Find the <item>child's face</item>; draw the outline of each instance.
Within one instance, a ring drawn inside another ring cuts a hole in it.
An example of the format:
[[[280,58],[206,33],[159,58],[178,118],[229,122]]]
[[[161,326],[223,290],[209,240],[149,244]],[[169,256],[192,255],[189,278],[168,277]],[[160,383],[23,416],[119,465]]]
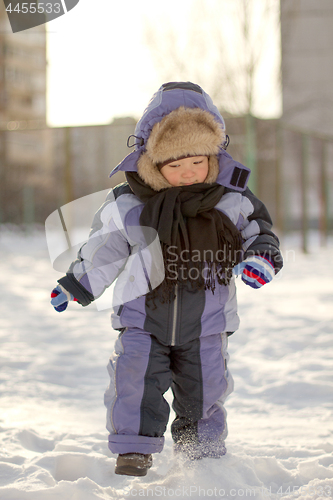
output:
[[[185,158],[173,161],[165,165],[161,168],[161,172],[164,177],[172,186],[176,187],[190,185],[204,182],[208,174],[209,165],[208,164],[208,156],[195,156],[193,157]]]

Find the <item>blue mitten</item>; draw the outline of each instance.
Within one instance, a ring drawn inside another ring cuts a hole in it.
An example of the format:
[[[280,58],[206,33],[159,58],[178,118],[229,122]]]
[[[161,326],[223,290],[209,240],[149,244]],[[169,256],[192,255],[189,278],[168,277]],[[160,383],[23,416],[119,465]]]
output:
[[[69,301],[76,300],[73,295],[60,285],[59,285],[51,291],[51,303],[54,308],[57,312],[61,312],[65,310],[67,308],[68,304]]]
[[[243,282],[253,288],[259,288],[272,280],[275,274],[274,266],[270,260],[266,257],[258,255],[253,256],[248,258],[244,261],[234,267],[233,271],[235,275],[241,275]]]

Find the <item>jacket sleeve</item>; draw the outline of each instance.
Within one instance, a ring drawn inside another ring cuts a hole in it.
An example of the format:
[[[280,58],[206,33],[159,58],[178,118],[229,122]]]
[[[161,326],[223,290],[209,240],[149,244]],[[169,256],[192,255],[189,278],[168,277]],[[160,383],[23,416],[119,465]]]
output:
[[[268,211],[265,205],[247,188],[244,192],[241,205],[241,212],[242,220],[240,228],[243,239],[244,260],[248,257],[259,254],[268,257],[274,265],[275,273],[279,272],[283,265],[283,261],[279,246],[279,240],[272,230],[272,221]]]
[[[82,246],[78,253],[77,258],[70,266],[65,276],[57,281],[74,296],[81,305],[86,306],[101,295],[107,287],[112,284],[121,272],[124,267],[131,252],[131,248],[124,231],[119,223],[119,215],[116,202],[111,190],[105,202],[95,215],[89,237],[88,241]]]

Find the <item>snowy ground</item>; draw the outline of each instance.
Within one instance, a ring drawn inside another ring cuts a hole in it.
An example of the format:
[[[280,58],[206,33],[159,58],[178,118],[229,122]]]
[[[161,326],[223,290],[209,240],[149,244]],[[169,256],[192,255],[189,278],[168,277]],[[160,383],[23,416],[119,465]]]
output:
[[[333,293],[332,241],[327,249],[321,249],[314,243],[308,256],[302,254],[295,239],[284,243],[285,268],[274,282],[257,291],[245,286],[238,280],[238,293],[242,328],[229,340],[230,368],[235,380],[235,391],[227,401],[229,432],[227,443],[228,454],[219,460],[207,459],[190,464],[174,461],[169,430],[164,451],[154,457],[154,466],[144,479],[114,475],[115,456],[108,451],[103,394],[108,382],[106,367],[116,334],[110,328],[109,311],[98,312],[94,305],[84,308],[74,304],[63,314],[57,314],[49,304],[49,294],[59,274],[51,268],[43,233],[26,236],[16,232],[1,232],[0,237],[0,335],[1,339],[0,366],[1,391],[0,396],[0,498],[7,500],[70,500],[119,499],[135,497],[166,498],[282,498],[323,499],[333,496]]]

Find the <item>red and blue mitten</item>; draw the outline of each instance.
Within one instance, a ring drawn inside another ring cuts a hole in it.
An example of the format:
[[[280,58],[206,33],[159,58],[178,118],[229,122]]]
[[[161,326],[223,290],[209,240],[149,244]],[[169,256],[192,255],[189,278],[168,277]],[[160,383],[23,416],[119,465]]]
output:
[[[65,310],[67,308],[69,300],[70,301],[75,301],[78,299],[75,299],[73,295],[60,285],[59,285],[51,291],[51,303],[54,308],[57,312],[61,312]]]
[[[255,256],[249,257],[239,264],[233,268],[233,272],[237,275],[241,275],[242,281],[246,284],[256,289],[261,287],[272,280],[275,274],[274,266],[271,260],[266,257],[259,255],[253,255]]]

